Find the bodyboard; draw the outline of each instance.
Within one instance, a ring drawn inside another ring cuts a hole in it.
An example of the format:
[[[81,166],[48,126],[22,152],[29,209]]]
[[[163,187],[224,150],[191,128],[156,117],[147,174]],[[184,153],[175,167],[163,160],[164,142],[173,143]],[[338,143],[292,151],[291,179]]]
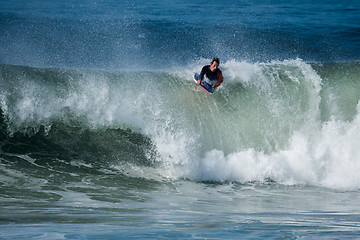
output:
[[[197,84],[199,85],[206,91],[211,94],[213,93],[213,88],[209,85],[205,83],[199,83],[201,84]],[[199,74],[197,73],[194,74],[194,80],[196,84],[197,82],[200,78]]]

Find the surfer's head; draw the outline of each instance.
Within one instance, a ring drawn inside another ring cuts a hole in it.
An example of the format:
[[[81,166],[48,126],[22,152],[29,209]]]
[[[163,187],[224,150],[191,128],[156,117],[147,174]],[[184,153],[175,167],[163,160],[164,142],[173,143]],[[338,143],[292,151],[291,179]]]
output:
[[[219,58],[215,57],[215,59],[214,57],[212,61],[211,62],[210,69],[213,73],[219,66],[220,62]]]
[[[216,62],[219,66],[220,62],[219,58],[216,57],[215,56],[211,62],[212,65],[214,62]]]

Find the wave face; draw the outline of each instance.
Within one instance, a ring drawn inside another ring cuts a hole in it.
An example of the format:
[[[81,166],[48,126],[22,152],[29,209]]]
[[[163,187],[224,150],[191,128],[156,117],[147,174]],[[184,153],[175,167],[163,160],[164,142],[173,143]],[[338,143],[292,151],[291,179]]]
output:
[[[56,168],[74,168],[74,164],[64,166],[64,161],[81,163],[93,169],[114,166],[130,177],[152,178],[189,179],[195,181],[235,181],[242,182],[272,180],[282,184],[306,184],[341,189],[360,189],[359,169],[360,118],[358,101],[360,97],[360,64],[356,62],[312,64],[297,59],[264,63],[229,61],[221,65],[225,76],[224,84],[211,96],[192,82],[192,74],[203,66],[200,62],[189,68],[153,71],[108,71],[27,67],[8,65],[0,65],[0,76],[1,130],[0,135],[2,168],[18,158],[52,164]]]

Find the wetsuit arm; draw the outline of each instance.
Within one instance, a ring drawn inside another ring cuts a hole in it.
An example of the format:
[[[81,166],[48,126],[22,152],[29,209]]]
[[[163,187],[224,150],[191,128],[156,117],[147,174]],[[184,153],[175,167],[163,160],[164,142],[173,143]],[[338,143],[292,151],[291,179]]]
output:
[[[223,81],[223,76],[221,71],[219,68],[217,75],[218,82],[214,87],[214,89],[221,85]]]
[[[207,66],[204,66],[201,71],[200,74],[199,79],[200,77],[201,82],[203,80],[205,75],[207,71]]]

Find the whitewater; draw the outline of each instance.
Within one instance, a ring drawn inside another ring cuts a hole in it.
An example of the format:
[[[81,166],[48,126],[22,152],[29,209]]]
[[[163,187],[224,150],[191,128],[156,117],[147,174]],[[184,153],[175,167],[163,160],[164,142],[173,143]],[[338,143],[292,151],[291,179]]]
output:
[[[306,184],[341,189],[359,189],[359,152],[357,146],[359,138],[358,95],[354,89],[359,73],[359,64],[337,64],[338,76],[347,76],[346,79],[330,79],[325,72],[334,67],[329,64],[316,64],[312,66],[298,59],[280,62],[256,63],[229,61],[223,65],[223,70],[226,75],[225,82],[214,96],[208,96],[199,90],[191,81],[192,74],[200,65],[182,71],[128,72],[76,71],[60,69],[39,69],[11,66],[2,66],[1,106],[4,116],[4,122],[10,135],[17,132],[36,134],[42,126],[45,130],[45,135],[52,131],[52,124],[61,124],[71,127],[77,126],[97,132],[106,129],[130,130],[149,139],[154,147],[154,153],[151,160],[157,163],[156,167],[162,176],[176,179],[185,178],[197,181],[235,181],[244,182],[271,179],[282,184]],[[322,78],[315,69],[325,73]],[[341,87],[335,85],[341,81]]]

